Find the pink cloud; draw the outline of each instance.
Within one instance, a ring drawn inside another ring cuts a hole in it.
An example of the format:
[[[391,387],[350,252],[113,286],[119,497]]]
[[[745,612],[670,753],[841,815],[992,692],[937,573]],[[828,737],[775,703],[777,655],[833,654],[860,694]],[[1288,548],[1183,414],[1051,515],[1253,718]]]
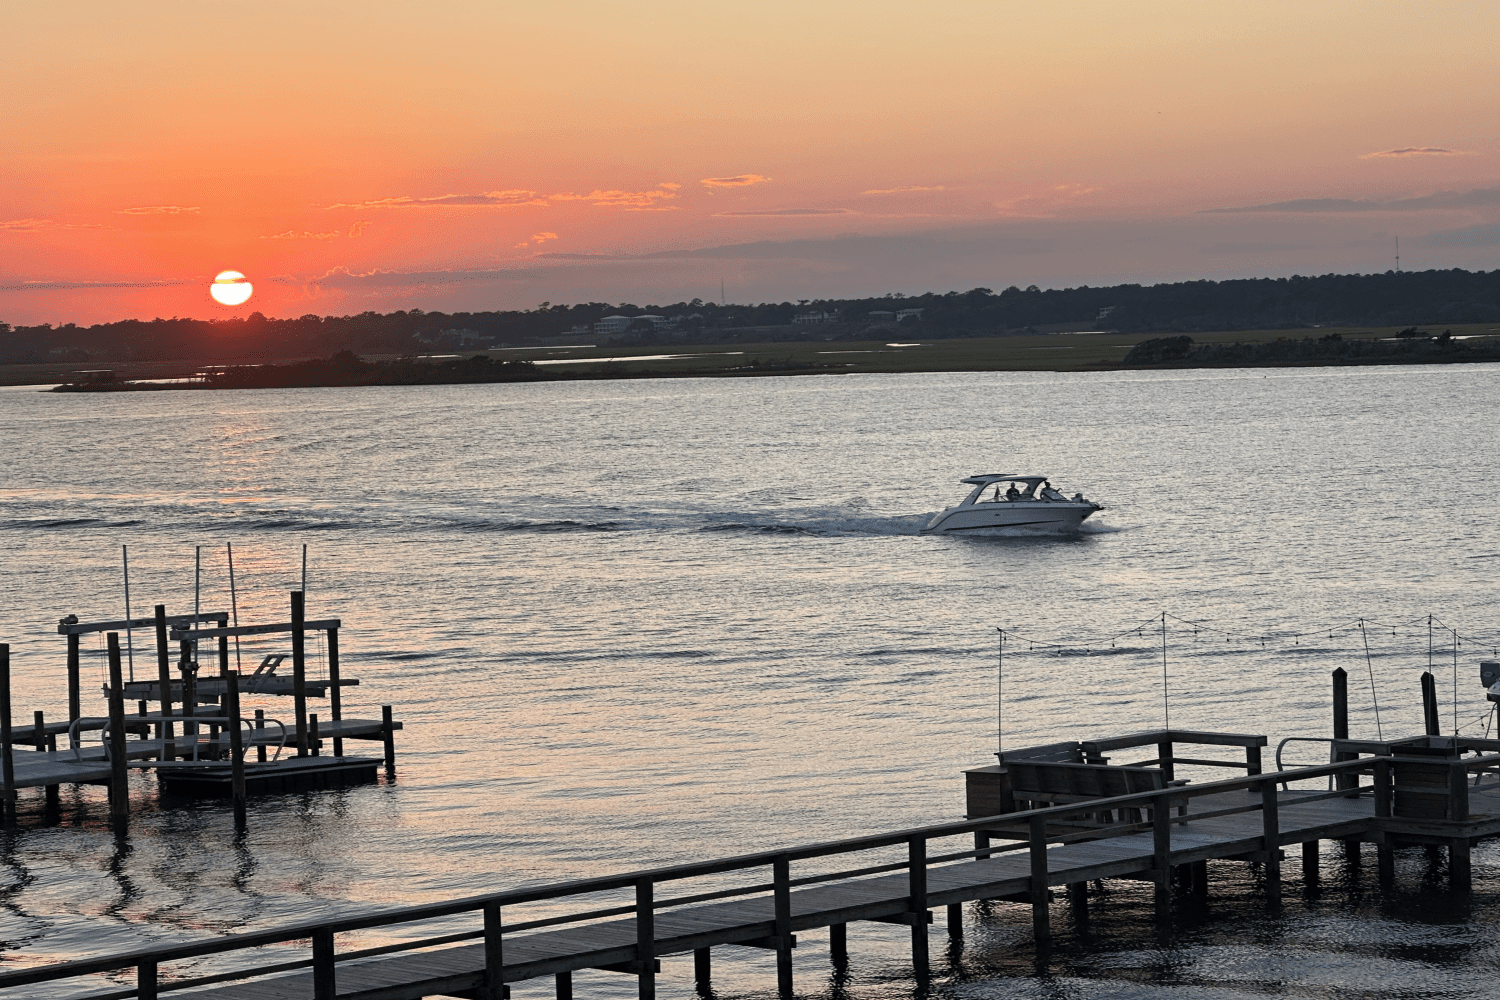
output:
[[[161,205],[159,206],[144,206],[128,208],[120,210],[119,214],[136,215],[173,215],[200,212],[200,207],[187,207],[172,205]]]
[[[743,174],[726,177],[705,178],[700,180],[700,184],[710,189],[719,188],[746,187],[768,182],[772,179],[758,174]]]
[[[1462,151],[1439,147],[1405,147],[1394,149],[1363,154],[1359,159],[1392,158],[1404,158],[1418,156],[1455,156],[1470,155]]]
[[[870,189],[861,193],[865,195],[882,195],[906,193],[933,192],[939,192],[947,190],[943,185],[927,186],[917,186],[903,186],[886,189]]]
[[[507,190],[464,195],[454,194],[421,198],[403,196],[369,200],[358,203],[337,203],[327,207],[331,209],[343,208],[360,210],[390,208],[425,207],[515,207],[526,206],[545,207],[548,202],[537,197],[536,192],[524,190]]]

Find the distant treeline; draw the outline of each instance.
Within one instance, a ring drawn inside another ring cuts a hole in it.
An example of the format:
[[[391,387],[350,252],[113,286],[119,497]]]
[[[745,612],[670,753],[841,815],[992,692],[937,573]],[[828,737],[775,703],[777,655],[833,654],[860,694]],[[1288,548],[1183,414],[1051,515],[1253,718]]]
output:
[[[534,344],[579,330],[584,343],[648,344],[867,339],[900,330],[902,337],[950,338],[1095,329],[1134,333],[1183,333],[1324,326],[1391,326],[1500,322],[1500,273],[1456,270],[1193,282],[1042,290],[1034,286],[874,298],[721,305],[696,299],[669,305],[543,304],[535,310],[444,313],[418,310],[278,320],[254,312],[244,318],[205,321],[186,319],[129,320],[92,326],[0,326],[0,363],[214,360],[324,356],[340,351],[402,355]],[[607,338],[594,335],[593,324],[608,315],[653,316]],[[897,323],[896,314],[909,309],[920,310]]]
[[[443,362],[430,362],[407,359],[385,362],[367,362],[347,350],[329,357],[284,365],[256,365],[234,366],[211,372],[200,380],[152,385],[117,381],[108,374],[85,381],[57,386],[53,392],[101,392],[164,388],[275,388],[388,385],[423,385],[539,381],[549,377],[529,361],[499,361],[483,356]]]
[[[1448,332],[1432,338],[1408,329],[1395,340],[1344,339],[1338,333],[1315,338],[1287,339],[1257,343],[1196,343],[1187,335],[1141,341],[1124,357],[1125,367],[1181,367],[1185,368],[1386,364],[1428,364],[1500,361],[1500,340],[1486,338],[1472,343],[1454,339]]]

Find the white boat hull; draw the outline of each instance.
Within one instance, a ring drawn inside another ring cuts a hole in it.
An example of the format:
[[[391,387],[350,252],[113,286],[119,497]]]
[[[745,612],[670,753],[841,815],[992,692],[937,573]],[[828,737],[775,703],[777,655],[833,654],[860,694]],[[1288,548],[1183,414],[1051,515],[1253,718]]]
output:
[[[1029,531],[1054,532],[1076,531],[1084,520],[1101,508],[1092,502],[1022,501],[981,502],[949,508],[935,515],[921,533],[979,532],[989,529],[1017,529]]]

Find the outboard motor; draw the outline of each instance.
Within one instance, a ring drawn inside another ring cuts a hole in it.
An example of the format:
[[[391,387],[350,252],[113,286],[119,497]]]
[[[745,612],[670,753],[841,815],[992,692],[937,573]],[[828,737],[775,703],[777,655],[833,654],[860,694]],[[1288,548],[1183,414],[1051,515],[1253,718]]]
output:
[[[1487,699],[1496,702],[1500,702],[1500,691],[1495,686],[1500,683],[1500,660],[1480,661],[1480,682],[1487,690]]]

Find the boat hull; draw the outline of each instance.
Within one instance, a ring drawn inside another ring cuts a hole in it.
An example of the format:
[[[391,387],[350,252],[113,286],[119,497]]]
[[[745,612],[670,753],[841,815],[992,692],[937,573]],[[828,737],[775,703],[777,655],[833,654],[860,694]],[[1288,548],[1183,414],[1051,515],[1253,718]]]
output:
[[[946,509],[935,516],[920,533],[974,533],[998,529],[1010,529],[1045,532],[1061,532],[1076,531],[1084,520],[1101,508],[1091,502],[1020,501],[1005,501],[963,505]]]

